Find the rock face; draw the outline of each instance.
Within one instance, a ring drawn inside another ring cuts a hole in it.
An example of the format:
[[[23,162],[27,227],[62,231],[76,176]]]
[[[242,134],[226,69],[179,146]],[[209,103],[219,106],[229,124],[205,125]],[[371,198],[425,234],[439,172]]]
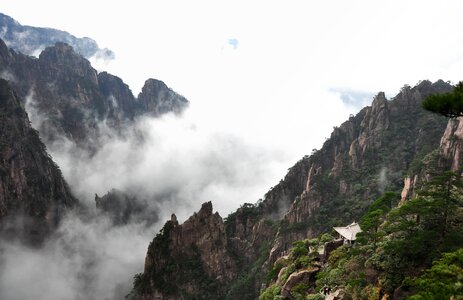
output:
[[[289,249],[292,241],[314,236],[334,226],[350,223],[359,218],[371,202],[385,191],[402,191],[404,174],[416,174],[424,157],[438,147],[447,122],[446,118],[427,112],[421,108],[421,103],[430,93],[441,93],[450,91],[452,86],[442,81],[434,83],[424,81],[415,87],[405,87],[391,101],[387,101],[383,93],[379,93],[374,99],[371,107],[364,108],[355,116],[336,128],[320,150],[298,162],[288,174],[296,173],[297,185],[289,178],[282,181],[283,188],[277,186],[272,189],[266,200],[274,203],[264,205],[273,207],[279,202],[285,201],[289,207],[284,217],[282,229],[272,252],[274,259]],[[306,179],[306,184],[301,183],[300,179]],[[287,189],[291,184],[293,189]],[[286,183],[288,179],[293,183]]]
[[[4,14],[0,13],[0,36],[10,48],[25,54],[28,55],[37,55],[44,49],[49,46],[51,46],[58,42],[64,42],[70,45],[81,55],[87,58],[94,56],[104,59],[114,59],[114,53],[108,49],[100,49],[95,41],[87,37],[82,38],[78,38],[64,31],[48,28],[42,28],[22,25],[12,18]]]
[[[421,108],[421,101],[431,93],[442,93],[450,91],[452,87],[443,81],[434,82],[424,81],[412,88],[407,86],[391,100],[387,100],[383,92],[375,97],[371,106],[365,108],[335,129],[321,149],[303,158],[291,168],[285,178],[266,194],[264,200],[256,205],[245,205],[229,216],[224,223],[212,214],[212,210],[203,208],[207,213],[201,213],[208,221],[199,221],[197,213],[187,222],[191,226],[187,243],[194,245],[225,245],[225,251],[221,248],[212,252],[213,268],[204,261],[203,251],[212,251],[208,246],[199,252],[202,273],[215,280],[213,284],[219,284],[221,298],[225,292],[229,299],[256,299],[256,294],[246,293],[244,281],[249,280],[257,292],[264,279],[250,270],[257,270],[264,275],[267,264],[288,253],[293,241],[314,237],[334,226],[344,225],[358,219],[378,196],[387,191],[395,191],[399,195],[404,188],[404,175],[408,174],[404,197],[413,192],[413,188],[420,184],[424,169],[429,170],[427,163],[436,161],[432,156],[439,151],[439,143],[447,125],[446,118],[427,112]],[[171,291],[180,290],[181,295],[164,291],[156,278],[173,279],[179,274],[188,274],[192,272],[187,265],[177,264],[173,273],[166,272],[170,253],[183,253],[185,248],[185,238],[175,221],[169,221],[161,234],[156,237],[148,251],[144,272],[135,283],[135,289],[142,299],[162,299],[196,297],[200,291],[207,293],[218,288],[199,287],[197,282],[188,285],[171,287]],[[448,138],[440,142],[452,158],[452,165],[460,165],[461,140],[451,143],[452,138]],[[461,130],[461,120],[447,126],[446,136],[453,137]],[[261,251],[268,256],[261,260],[257,250],[272,245],[271,251]],[[215,257],[220,257],[223,264],[219,266]],[[240,257],[241,261],[233,258]]]
[[[218,213],[213,213],[211,201],[202,205],[201,209],[182,224],[178,224],[175,215],[166,223],[161,231],[154,239],[149,246],[145,261],[144,273],[137,275],[134,285],[136,293],[134,299],[236,299],[231,290],[231,284],[236,280],[240,270],[247,269],[255,262],[261,246],[269,243],[276,232],[272,227],[260,222],[252,222],[254,218],[250,212],[243,208],[233,215],[231,220],[224,222]],[[257,289],[252,291],[255,299]],[[264,258],[269,253],[265,252]],[[253,284],[251,289],[256,289]]]
[[[180,226],[177,221],[175,215],[165,225],[160,234],[157,235],[149,247],[145,262],[145,269],[138,285],[144,284],[142,296],[147,299],[185,299],[189,297],[217,299],[224,295],[223,286],[233,278],[237,268],[236,262],[227,252],[228,242],[225,235],[225,228],[222,218],[212,211],[212,205],[209,201],[203,205],[200,211],[196,213]],[[159,295],[154,298],[149,295]]]
[[[105,72],[98,74],[96,70],[92,68],[90,62],[74,51],[72,47],[61,42],[45,49],[37,59],[9,50],[3,41],[0,41],[0,77],[7,79],[18,94],[24,100],[23,104],[31,114],[31,119],[48,146],[60,136],[64,136],[80,145],[88,144],[92,140],[91,147],[97,147],[98,136],[103,134],[101,127],[109,126],[117,131],[122,129],[124,124],[132,122],[136,117],[144,115],[158,116],[168,112],[180,113],[188,105],[188,101],[168,88],[164,83],[151,79],[147,81],[139,99],[135,98],[127,85],[119,78]]]
[[[344,244],[344,240],[340,239],[331,241],[325,243],[323,250],[323,261],[326,262],[327,262],[329,257],[331,253],[332,252]]]
[[[311,270],[303,270],[294,273],[290,275],[286,282],[283,286],[281,293],[283,299],[293,299],[291,292],[294,287],[302,283],[308,285],[311,289],[311,293],[315,292],[315,288],[316,274],[320,269],[313,269]]]
[[[463,163],[463,117],[458,118],[449,120],[447,127],[441,141],[440,147],[443,158],[442,164],[443,164],[445,169],[449,169],[455,171],[461,170]]]
[[[100,213],[109,217],[114,225],[123,225],[131,223],[144,223],[148,226],[158,221],[157,208],[153,207],[150,207],[149,202],[134,195],[131,195],[115,189],[114,189],[101,197],[95,194],[95,201],[96,207]]]
[[[188,101],[184,97],[179,95],[166,86],[164,82],[158,80],[152,79],[148,79],[143,86],[142,91],[139,95],[138,100],[145,111],[149,111],[152,115],[159,115],[170,112],[180,113],[187,104],[188,106]]]
[[[47,153],[44,145],[39,138],[38,133],[31,127],[26,113],[23,109],[16,95],[5,80],[0,79],[0,232],[3,237],[20,237],[34,244],[39,243],[57,226],[65,211],[77,205],[76,199],[72,196],[66,183],[59,169]]]

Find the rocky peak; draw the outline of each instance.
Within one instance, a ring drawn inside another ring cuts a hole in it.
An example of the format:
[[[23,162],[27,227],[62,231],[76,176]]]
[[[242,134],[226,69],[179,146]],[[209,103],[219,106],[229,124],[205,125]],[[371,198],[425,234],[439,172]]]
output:
[[[209,201],[202,204],[201,208],[198,213],[195,213],[196,216],[200,219],[206,219],[212,216],[213,212],[212,202],[210,201]]]
[[[389,125],[389,120],[388,101],[385,96],[385,92],[380,92],[375,96],[370,109],[367,112],[365,119],[365,126],[368,131],[381,132],[387,129]],[[364,132],[366,135],[367,133],[365,130]]]
[[[137,117],[145,114],[156,116],[169,112],[179,113],[187,106],[188,102],[185,98],[177,94],[160,81],[148,80],[140,99],[137,101],[129,88],[121,79],[106,72],[99,74],[91,66],[90,62],[76,52],[67,44],[60,42],[44,50],[38,59],[7,49],[6,44],[0,41],[0,77],[8,79],[22,100],[30,99],[29,108],[33,109],[40,121],[37,128],[47,144],[51,146],[58,136],[63,135],[84,148],[90,148],[92,154],[97,147],[100,134],[98,123],[103,122],[118,132]],[[86,142],[90,139],[97,141],[90,145]]]
[[[387,108],[387,100],[384,92],[379,92],[374,98],[372,104],[372,110],[375,111],[379,111],[379,110]]]
[[[174,226],[177,226],[178,225],[178,221],[176,216],[175,214],[171,214],[171,220],[170,220]]]
[[[182,96],[176,93],[171,89],[163,82],[159,80],[153,79],[148,79],[145,83],[140,94],[138,96],[138,100],[144,108],[144,110],[154,115],[159,115],[168,112],[180,113],[184,109],[188,106],[189,102]]]
[[[44,28],[29,26],[24,26],[12,18],[4,14],[0,13],[0,38],[4,40],[9,47],[26,55],[36,55],[43,50],[46,46],[50,46],[58,42],[65,42],[69,44],[80,54],[88,58],[95,56],[99,58],[110,59],[114,59],[114,53],[108,49],[100,49],[95,41],[87,37],[79,38],[72,35],[67,32],[50,28]]]
[[[52,47],[48,47],[39,55],[39,61],[45,70],[47,70],[46,74],[48,74],[54,77],[57,75],[66,75],[69,73],[78,75],[89,80],[94,84],[97,85],[97,72],[91,66],[89,61],[74,51],[74,49],[69,45],[62,42],[58,42]],[[49,74],[50,67],[51,69],[59,74]]]
[[[212,203],[208,202],[202,205],[201,209],[179,226],[175,215],[171,215],[171,220],[166,223],[161,231],[150,244],[145,261],[145,271],[140,276],[135,284],[140,300],[156,294],[161,299],[179,299],[188,298],[187,295],[193,295],[197,297],[218,299],[225,294],[224,286],[236,275],[237,264],[227,251],[228,243],[225,233],[223,220],[218,213],[213,214]],[[213,291],[209,290],[213,286]]]
[[[139,108],[137,102],[130,89],[128,85],[123,82],[119,77],[112,75],[106,72],[102,72],[98,74],[98,82],[100,90],[103,95],[107,100],[108,104],[108,117],[112,119],[122,120],[126,118],[132,120],[136,115]]]

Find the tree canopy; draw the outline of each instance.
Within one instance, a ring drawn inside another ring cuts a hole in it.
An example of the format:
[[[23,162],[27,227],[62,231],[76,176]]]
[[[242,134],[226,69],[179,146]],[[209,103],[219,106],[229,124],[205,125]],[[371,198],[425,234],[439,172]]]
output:
[[[456,86],[453,91],[448,93],[442,94],[434,94],[429,96],[424,100],[422,104],[423,108],[429,111],[443,115],[450,118],[454,118],[458,117],[463,116],[463,82],[459,82]]]

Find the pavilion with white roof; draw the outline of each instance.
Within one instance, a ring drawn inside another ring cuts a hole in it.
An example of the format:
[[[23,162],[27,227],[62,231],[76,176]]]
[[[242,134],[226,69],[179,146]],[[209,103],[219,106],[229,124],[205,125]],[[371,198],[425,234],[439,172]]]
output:
[[[362,231],[358,223],[354,222],[353,223],[345,227],[334,227],[334,230],[340,234],[341,238],[345,240],[346,243],[351,243],[356,240],[356,235],[360,232]]]

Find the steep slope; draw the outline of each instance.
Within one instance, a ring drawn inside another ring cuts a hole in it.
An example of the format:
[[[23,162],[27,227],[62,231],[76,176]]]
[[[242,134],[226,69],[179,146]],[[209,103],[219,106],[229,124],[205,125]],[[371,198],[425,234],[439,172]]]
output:
[[[438,149],[433,151],[423,159],[423,166],[412,181],[422,185],[413,187],[413,195],[404,201],[402,193],[402,202],[396,193],[386,192],[374,202],[359,221],[363,232],[358,234],[354,245],[343,245],[343,240],[334,240],[328,235],[324,233],[325,240],[302,240],[294,242],[290,255],[279,259],[272,266],[266,290],[261,292],[259,299],[275,299],[282,295],[284,299],[315,298],[318,291],[324,286],[335,287],[334,293],[342,299],[456,299],[461,295],[463,236],[461,229],[463,222],[463,185],[460,155],[463,138],[461,130],[462,118],[450,119]],[[314,269],[318,272],[316,281],[306,278],[299,282],[300,287],[293,285],[291,279],[301,273]],[[317,250],[324,246],[325,250],[322,257]],[[409,184],[406,179],[405,189],[411,188]],[[320,266],[319,261],[325,262]]]
[[[382,193],[389,190],[397,192],[402,190],[404,177],[414,174],[420,170],[417,166],[426,155],[438,148],[447,123],[446,119],[423,110],[420,105],[424,98],[431,93],[443,93],[451,90],[451,86],[443,81],[434,82],[424,81],[412,88],[405,86],[397,96],[389,102],[383,93],[379,93],[374,99],[371,107],[367,107],[335,129],[321,149],[302,159],[291,168],[285,178],[267,193],[264,200],[256,205],[246,204],[235,213],[230,215],[225,222],[225,232],[228,247],[226,252],[220,252],[223,260],[228,261],[228,257],[243,257],[243,264],[233,263],[232,274],[227,274],[228,282],[221,282],[221,287],[231,299],[254,299],[269,265],[292,248],[292,241],[314,237],[336,225],[344,225],[359,219],[375,198]],[[174,296],[161,289],[155,279],[161,276],[167,282],[174,282],[179,272],[190,272],[187,266],[178,265],[171,273],[165,273],[163,268],[157,268],[151,259],[147,259],[149,268],[139,277],[145,284],[140,286],[135,282],[135,293],[142,295],[141,299],[169,299]],[[168,253],[177,251],[179,246],[168,236],[164,240],[166,252],[162,252],[159,247],[153,246],[163,235],[155,238],[149,249],[147,257],[156,257],[155,261],[165,261]],[[208,226],[208,234],[194,235],[189,243],[203,242],[211,242],[210,237],[220,240],[224,238],[222,225],[217,225],[216,230]],[[207,287],[198,288],[193,284],[196,290],[208,292]],[[189,298],[188,290],[179,298]],[[248,247],[239,247],[240,243]],[[270,252],[269,243],[273,246]],[[458,146],[448,146],[453,149]],[[261,229],[265,223],[266,229]]]
[[[37,59],[11,50],[0,40],[0,77],[7,79],[21,98],[27,100],[23,105],[35,113],[33,121],[48,146],[58,137],[63,135],[81,145],[88,144],[91,140],[91,146],[97,148],[98,136],[102,134],[100,128],[106,126],[118,130],[122,128],[121,124],[133,121],[136,117],[144,115],[158,116],[164,113],[172,112],[179,113],[188,106],[188,100],[174,92],[163,83],[152,79],[147,80],[139,99],[135,98],[126,84],[119,78],[104,72],[98,74],[96,70],[92,68],[90,62],[73,50],[71,46],[63,43],[57,43],[52,47],[47,47]]]
[[[28,26],[24,26],[12,18],[4,14],[0,13],[0,36],[10,48],[28,55],[38,55],[44,49],[49,46],[51,46],[58,42],[63,42],[70,45],[81,55],[87,58],[94,56],[105,59],[114,59],[114,53],[108,49],[100,49],[95,41],[87,37],[81,38],[77,38],[67,32],[50,28],[44,28]]]
[[[423,81],[415,87],[404,87],[401,92],[390,101],[386,99],[384,93],[379,93],[374,99],[371,107],[367,107],[334,130],[329,140],[325,142],[322,148],[311,156],[303,159],[306,169],[297,177],[307,179],[304,186],[299,185],[296,197],[290,198],[284,194],[274,196],[274,190],[279,191],[279,186],[273,189],[268,197],[269,201],[291,201],[288,211],[284,217],[278,240],[273,250],[274,259],[290,248],[292,241],[316,235],[334,226],[351,223],[359,218],[374,199],[386,191],[402,191],[404,177],[415,172],[414,168],[430,152],[437,149],[447,122],[445,118],[428,112],[422,109],[420,104],[430,93],[441,93],[451,91],[451,86],[441,80],[433,84],[428,81]],[[264,203],[264,207],[270,204]]]
[[[0,79],[0,231],[3,237],[16,237],[21,236],[26,240],[33,243],[38,243],[57,226],[64,213],[69,209],[77,205],[76,199],[72,196],[66,183],[59,169],[47,153],[44,145],[39,138],[38,134],[30,125],[27,115],[21,106],[17,97],[5,80]]]

